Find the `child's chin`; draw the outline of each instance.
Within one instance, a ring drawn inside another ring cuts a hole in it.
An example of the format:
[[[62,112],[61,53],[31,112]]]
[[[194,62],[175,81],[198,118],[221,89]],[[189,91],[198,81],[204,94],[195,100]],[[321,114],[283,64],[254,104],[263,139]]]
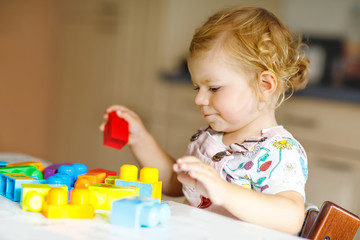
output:
[[[215,131],[219,132],[223,132],[223,129],[219,126],[215,124],[211,123],[209,123],[210,127]]]

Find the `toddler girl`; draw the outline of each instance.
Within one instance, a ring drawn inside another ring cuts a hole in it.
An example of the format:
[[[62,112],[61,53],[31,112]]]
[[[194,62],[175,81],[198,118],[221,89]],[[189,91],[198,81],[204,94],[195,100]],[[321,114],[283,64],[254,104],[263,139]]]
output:
[[[118,115],[129,122],[129,145],[141,165],[153,166],[159,169],[164,193],[173,196],[184,194],[190,205],[288,233],[295,234],[299,232],[304,219],[305,184],[307,177],[307,160],[305,152],[302,147],[287,130],[277,124],[274,110],[295,91],[306,86],[309,61],[300,50],[301,42],[297,42],[276,16],[266,10],[255,7],[240,7],[222,11],[210,17],[206,23],[196,31],[191,42],[188,57],[188,66],[196,93],[195,102],[208,124],[191,137],[187,155],[176,161],[162,150],[154,139],[145,128],[137,114],[123,106],[115,105],[108,108],[106,112],[117,111]]]

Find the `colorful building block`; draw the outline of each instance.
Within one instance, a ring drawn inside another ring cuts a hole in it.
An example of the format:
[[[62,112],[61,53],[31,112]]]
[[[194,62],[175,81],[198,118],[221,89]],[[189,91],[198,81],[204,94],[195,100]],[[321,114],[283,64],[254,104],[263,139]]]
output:
[[[116,225],[133,228],[146,227],[153,227],[159,224],[165,223],[170,219],[171,213],[171,209],[167,203],[162,203],[157,199],[147,199],[136,197],[134,198],[126,198],[114,201],[113,200],[111,211],[110,223]]]
[[[68,204],[68,191],[61,188],[51,188],[48,193],[46,201],[43,206],[42,213],[45,217],[50,218],[92,218],[95,216],[94,212],[94,208],[92,204],[90,204],[90,191],[87,189],[73,189],[71,192],[71,199]]]
[[[118,116],[114,110],[113,112],[109,113],[108,121],[107,122],[104,129],[103,140],[104,145],[118,149],[120,149],[125,145],[127,144],[128,140],[129,133],[128,126],[128,122],[125,120],[119,117]]]
[[[72,189],[71,182],[71,176],[65,173],[56,173],[56,174],[47,178],[46,181],[47,184],[57,185],[58,186],[65,185],[67,186],[69,191]]]
[[[79,175],[77,180],[74,185],[75,188],[87,188],[92,185],[99,183],[104,183],[106,177],[106,173],[102,172],[100,173],[88,173],[84,175]]]
[[[0,173],[22,173],[30,177],[37,179],[43,179],[43,174],[41,171],[37,170],[36,166],[12,166],[10,167],[0,167]]]
[[[46,179],[51,176],[55,175],[55,174],[57,171],[58,167],[62,165],[62,164],[53,164],[45,168],[44,173],[44,179]],[[65,163],[63,164],[71,165],[70,163]]]
[[[90,194],[90,202],[94,207],[96,209],[109,210],[111,209],[111,205],[114,200],[118,200],[124,198],[124,197],[137,196],[139,195],[139,189],[134,187],[118,187],[114,185],[102,183],[100,183],[93,185],[89,186]]]
[[[45,167],[44,174],[44,178],[46,179],[49,177],[54,175],[59,172],[59,168],[61,173],[68,173],[73,176],[73,175],[77,176],[78,175],[84,174],[87,172],[87,168],[85,164],[77,163],[65,163],[61,164],[53,164],[46,168]],[[73,168],[62,167],[61,169],[60,167],[64,165],[66,166],[70,166]],[[74,183],[76,181],[75,179]]]
[[[5,161],[4,161],[0,161],[0,167],[7,167],[5,166],[9,163]]]
[[[62,165],[57,169],[57,173],[66,174],[70,176],[71,176],[71,187],[74,187],[74,183],[75,183],[79,175],[82,175],[86,173],[87,171],[87,166],[84,164],[78,163],[74,163],[71,165]]]
[[[108,170],[101,168],[96,168],[98,169],[94,169],[87,172],[90,173],[103,173],[103,171],[106,175],[106,178],[110,176],[117,176],[117,172],[116,171]]]
[[[120,177],[116,176],[113,176],[112,175],[108,176],[105,180],[105,183],[108,184],[116,185],[115,184],[115,180],[116,180]]]
[[[22,209],[22,210],[26,211],[37,212],[41,212],[42,208],[47,196],[50,189],[57,186],[58,185],[42,184],[22,184],[22,192],[20,205]],[[67,187],[68,186],[65,185],[61,186],[62,189],[67,190]]]
[[[20,201],[21,197],[22,189],[22,184],[41,184],[45,182],[45,180],[43,179],[35,179],[26,175],[22,173],[0,173],[0,195],[4,196],[13,201]]]
[[[45,167],[43,166],[41,162],[33,161],[26,161],[28,162],[24,162],[8,164],[7,163],[6,167],[23,166],[34,166],[40,171],[44,174]]]
[[[120,169],[119,179],[115,179],[115,185],[118,186],[128,187],[131,186],[137,187],[140,189],[139,196],[141,197],[156,198],[161,200],[162,188],[162,182],[158,180],[159,173],[157,169],[153,167],[143,167],[140,171],[140,177],[138,180],[138,169],[135,165],[123,164]]]

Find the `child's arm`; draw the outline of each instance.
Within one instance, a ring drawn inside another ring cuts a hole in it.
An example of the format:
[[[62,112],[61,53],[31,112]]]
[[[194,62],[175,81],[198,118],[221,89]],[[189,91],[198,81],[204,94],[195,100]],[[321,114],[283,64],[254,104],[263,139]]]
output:
[[[304,218],[305,211],[304,206],[304,199],[299,193],[292,191],[285,191],[273,195],[261,193],[247,189],[232,183],[229,183],[222,179],[214,168],[208,165],[203,163],[198,159],[194,157],[182,157],[174,166],[174,171],[178,172],[178,179],[184,184],[196,188],[197,191],[204,196],[210,198],[213,204],[222,206],[238,218],[244,221],[292,234],[296,234],[300,231]]]
[[[159,171],[159,177],[162,182],[163,180],[163,192],[168,195],[173,196],[177,196],[182,195],[182,185],[177,179],[176,174],[172,169],[175,160],[161,149],[159,145],[153,137],[147,130],[138,115],[124,106],[118,105],[113,105],[108,108],[103,119],[108,120],[108,114],[113,111],[116,111],[118,116],[126,120],[129,124],[129,136],[128,143],[134,155],[142,166],[149,166],[157,168]],[[105,123],[103,123],[100,128],[103,132]]]

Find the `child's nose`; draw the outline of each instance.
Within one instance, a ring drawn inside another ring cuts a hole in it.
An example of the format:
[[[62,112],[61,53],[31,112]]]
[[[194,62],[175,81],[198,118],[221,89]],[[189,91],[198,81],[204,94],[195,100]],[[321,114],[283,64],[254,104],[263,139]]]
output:
[[[209,97],[207,93],[203,91],[200,90],[197,94],[195,98],[195,104],[199,106],[206,105],[210,104],[209,103]]]

